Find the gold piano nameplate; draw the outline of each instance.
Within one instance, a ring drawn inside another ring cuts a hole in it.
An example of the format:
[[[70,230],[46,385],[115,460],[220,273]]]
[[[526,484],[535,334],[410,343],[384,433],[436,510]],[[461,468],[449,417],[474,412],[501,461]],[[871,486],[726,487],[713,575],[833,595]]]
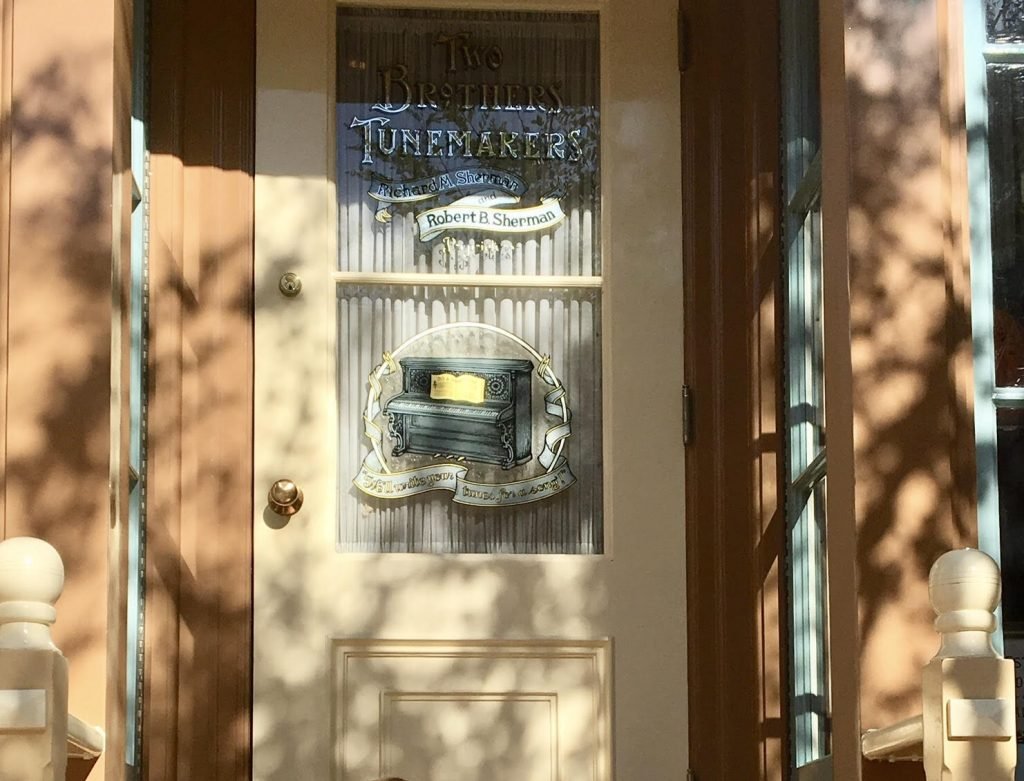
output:
[[[431,375],[430,397],[434,399],[440,399],[473,403],[482,403],[485,399],[485,381],[483,377],[467,374],[457,376],[449,373]]]

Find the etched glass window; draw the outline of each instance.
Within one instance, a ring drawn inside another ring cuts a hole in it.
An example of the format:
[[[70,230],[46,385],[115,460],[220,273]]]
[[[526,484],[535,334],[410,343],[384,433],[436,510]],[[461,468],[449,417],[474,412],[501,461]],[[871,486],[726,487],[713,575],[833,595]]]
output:
[[[598,26],[596,14],[347,9],[338,10],[336,138],[337,232],[337,359],[339,471],[339,546],[342,550],[411,552],[600,553],[603,549],[601,391],[601,258],[598,166]]]

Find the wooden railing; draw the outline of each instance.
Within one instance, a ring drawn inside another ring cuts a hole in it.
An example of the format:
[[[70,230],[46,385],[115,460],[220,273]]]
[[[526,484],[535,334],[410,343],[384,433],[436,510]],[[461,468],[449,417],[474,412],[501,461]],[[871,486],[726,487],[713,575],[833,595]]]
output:
[[[923,761],[927,781],[1013,781],[1016,759],[1013,661],[1002,658],[992,646],[991,636],[996,627],[995,611],[1000,599],[1000,573],[993,559],[978,550],[966,549],[947,552],[934,563],[929,576],[929,593],[941,642],[937,655],[925,666],[922,678],[923,714],[882,729],[868,730],[862,737],[862,752],[867,759]]]
[[[4,781],[64,781],[68,757],[96,758],[104,751],[104,734],[100,729],[88,725],[68,713],[68,663],[51,638],[50,627],[56,620],[55,604],[63,589],[64,577],[63,562],[55,549],[41,540],[21,537],[0,541],[0,778]]]

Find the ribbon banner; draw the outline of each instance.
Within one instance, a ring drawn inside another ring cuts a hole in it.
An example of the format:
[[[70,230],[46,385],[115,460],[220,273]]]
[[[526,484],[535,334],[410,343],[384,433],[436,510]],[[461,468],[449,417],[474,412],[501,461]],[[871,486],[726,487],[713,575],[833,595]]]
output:
[[[526,480],[509,483],[481,483],[467,480],[468,467],[456,464],[438,464],[398,473],[375,473],[364,464],[354,481],[357,488],[368,494],[379,498],[394,499],[409,497],[432,490],[450,490],[453,494],[453,503],[489,507],[513,506],[541,500],[561,492],[577,481],[565,459],[561,458],[555,470]]]
[[[566,218],[559,199],[553,197],[542,199],[541,203],[535,206],[515,209],[481,205],[473,195],[448,205],[431,209],[416,215],[420,241],[428,241],[449,230],[471,230],[494,233],[522,233],[538,231],[553,227]],[[509,203],[507,199],[497,199]]]
[[[561,420],[545,432],[543,449],[537,460],[545,470],[542,474],[522,480],[502,483],[487,483],[468,480],[469,467],[461,463],[433,464],[405,471],[391,471],[384,457],[384,431],[376,421],[382,412],[381,400],[382,380],[400,370],[390,353],[384,353],[382,362],[369,375],[370,390],[364,412],[364,434],[370,442],[371,448],[353,481],[356,488],[371,496],[387,499],[401,499],[434,490],[447,490],[453,494],[452,501],[459,504],[487,507],[505,507],[538,501],[555,495],[567,489],[577,481],[563,453],[566,440],[571,434],[571,417],[565,389],[550,367],[550,358],[546,356],[536,370],[539,377],[553,388],[544,397],[545,413]]]
[[[413,203],[434,198],[453,191],[477,188],[500,192],[518,198],[525,194],[528,186],[519,176],[497,169],[480,167],[461,169],[405,182],[395,181],[375,182],[367,192],[368,196],[378,202],[375,218],[378,222],[387,223],[391,218],[390,208],[395,204]]]

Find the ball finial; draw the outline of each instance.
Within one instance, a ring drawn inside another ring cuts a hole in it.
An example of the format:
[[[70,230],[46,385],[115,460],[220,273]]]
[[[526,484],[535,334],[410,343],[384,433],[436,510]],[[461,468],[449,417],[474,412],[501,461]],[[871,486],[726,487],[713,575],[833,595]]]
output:
[[[26,537],[14,537],[0,542],[0,608],[6,603],[33,603],[52,607],[61,595],[64,584],[64,567],[60,555],[50,544],[38,539]],[[0,621],[6,620],[0,614]]]
[[[939,657],[968,656],[994,656],[990,635],[996,628],[995,610],[998,606],[1001,592],[1001,581],[998,567],[993,559],[981,551],[967,548],[944,553],[932,566],[929,577],[929,593],[932,606],[936,614],[935,628],[942,636],[942,646],[939,652]]]

